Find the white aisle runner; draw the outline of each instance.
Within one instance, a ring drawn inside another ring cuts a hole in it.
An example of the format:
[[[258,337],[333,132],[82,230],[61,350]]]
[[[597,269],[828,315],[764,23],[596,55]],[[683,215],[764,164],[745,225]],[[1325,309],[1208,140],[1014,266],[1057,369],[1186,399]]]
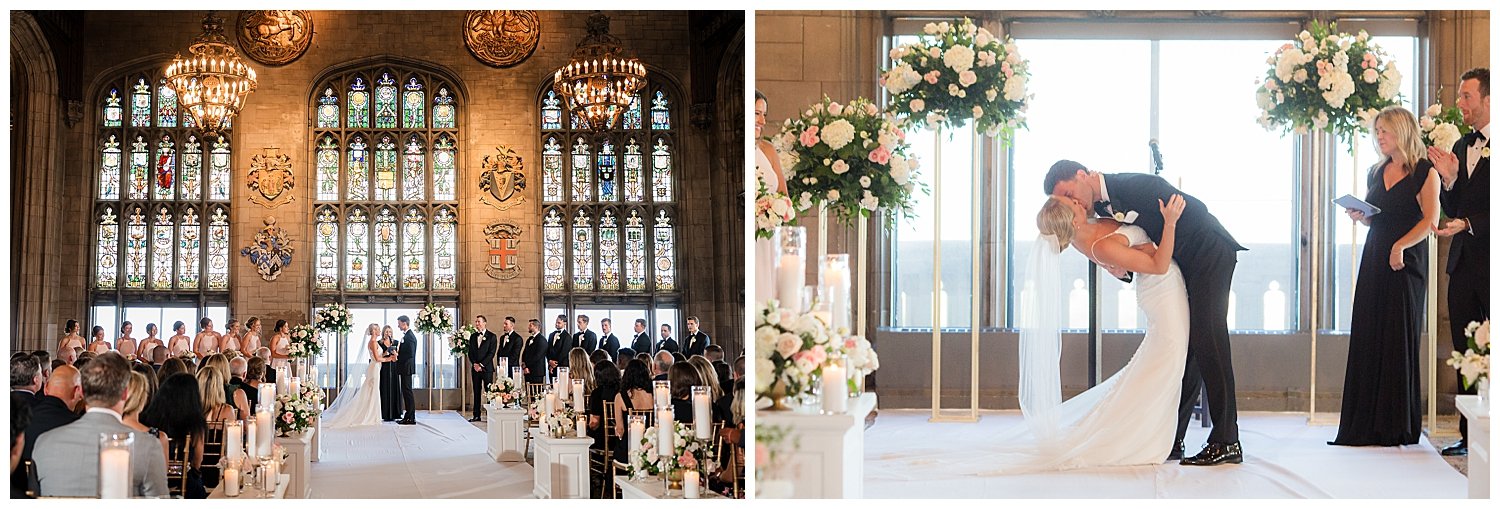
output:
[[[1245,464],[1210,467],[1186,467],[1174,463],[1152,466],[1105,468],[1003,476],[970,475],[984,465],[983,451],[994,447],[986,438],[1023,422],[1018,411],[985,413],[979,424],[929,423],[926,410],[881,410],[875,425],[866,431],[865,498],[1408,498],[1465,498],[1468,480],[1446,463],[1424,437],[1419,445],[1400,447],[1338,447],[1326,445],[1338,432],[1335,426],[1307,426],[1304,414],[1272,413],[1242,413],[1239,420],[1242,442],[1247,453]],[[1189,428],[1187,454],[1196,454],[1208,432],[1195,423]]]
[[[324,430],[321,438],[323,450],[319,463],[312,463],[313,498],[406,499],[459,498],[484,499],[531,498],[534,470],[525,462],[496,463],[486,453],[486,433],[467,422],[465,416],[453,411],[443,413],[418,412],[416,425],[402,426],[392,423],[357,428]]]

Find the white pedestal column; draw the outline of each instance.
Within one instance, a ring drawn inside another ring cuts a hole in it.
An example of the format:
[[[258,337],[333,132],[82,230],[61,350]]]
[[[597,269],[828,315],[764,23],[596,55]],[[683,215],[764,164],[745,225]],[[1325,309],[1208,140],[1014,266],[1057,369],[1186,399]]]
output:
[[[320,448],[321,426],[321,420],[320,417],[313,421],[313,426],[310,431],[310,462],[318,462],[320,458],[321,446]]]
[[[568,499],[568,498],[583,499],[588,498],[590,480],[588,459],[589,447],[593,442],[593,438],[553,438],[542,436],[535,439],[536,449],[534,461],[534,485],[533,494],[538,498]]]
[[[491,407],[487,409],[487,452],[491,458],[498,462],[511,462],[524,461],[526,456],[525,431],[526,410],[520,409],[499,409]]]
[[[1488,499],[1490,495],[1490,422],[1489,402],[1480,400],[1476,395],[1458,395],[1455,401],[1457,408],[1468,420],[1468,478],[1469,486],[1468,497],[1472,499]]]
[[[274,442],[286,449],[287,458],[283,468],[283,473],[288,474],[292,480],[286,492],[286,498],[298,498],[305,499],[311,496],[310,472],[311,452],[311,442],[310,431],[286,437],[277,437]]]
[[[762,409],[756,413],[757,426],[780,426],[791,431],[789,440],[796,440],[800,448],[790,453],[786,470],[798,473],[794,489],[789,498],[814,498],[855,499],[862,498],[864,449],[863,436],[865,418],[876,406],[876,394],[866,393],[859,398],[850,401],[849,412],[841,414],[821,415],[817,407],[799,407],[789,411],[773,412]]]

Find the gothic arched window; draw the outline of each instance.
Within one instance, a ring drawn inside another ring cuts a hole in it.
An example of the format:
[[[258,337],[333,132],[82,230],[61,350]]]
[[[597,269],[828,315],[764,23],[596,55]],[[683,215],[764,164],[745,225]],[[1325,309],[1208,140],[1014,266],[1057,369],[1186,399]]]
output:
[[[550,318],[552,310],[622,301],[631,310],[615,309],[605,316],[617,316],[616,332],[628,342],[630,324],[615,314],[653,311],[677,296],[675,213],[675,181],[679,164],[677,111],[681,95],[665,80],[653,73],[618,120],[599,133],[586,130],[549,82],[539,98],[540,107],[543,264],[542,287]],[[675,311],[659,312],[653,323],[675,322]]]

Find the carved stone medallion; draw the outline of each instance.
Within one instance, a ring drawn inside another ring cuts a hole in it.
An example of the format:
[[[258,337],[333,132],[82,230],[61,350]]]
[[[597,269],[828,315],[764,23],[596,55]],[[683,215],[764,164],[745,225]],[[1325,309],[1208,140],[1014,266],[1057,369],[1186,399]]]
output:
[[[526,200],[523,192],[526,186],[523,159],[512,149],[506,146],[498,146],[496,154],[484,157],[482,165],[483,170],[479,186],[482,192],[480,198],[483,203],[492,205],[503,211],[522,203]]]
[[[256,265],[258,272],[265,281],[275,281],[281,273],[284,267],[290,265],[294,249],[291,244],[292,240],[286,230],[276,225],[276,218],[267,215],[264,221],[265,227],[260,231],[256,233],[254,241],[248,246],[241,250],[241,255],[249,258],[252,263]]]
[[[488,65],[499,67],[509,67],[521,63],[531,56],[538,45],[540,37],[540,22],[535,10],[475,10],[469,12],[465,21],[464,34],[465,45],[478,60]]]
[[[237,25],[237,32],[240,46],[247,56],[260,63],[271,66],[279,66],[288,64],[300,58],[308,49],[314,33],[314,24],[309,10],[257,10],[255,11],[241,11]]]
[[[264,148],[264,154],[254,154],[246,185],[252,190],[250,197],[252,202],[268,207],[273,208],[292,201],[294,197],[290,191],[294,188],[294,178],[290,156],[281,153],[274,147]]]
[[[518,246],[522,229],[517,225],[509,223],[495,223],[486,226],[484,233],[489,246],[489,261],[486,267],[486,274],[495,279],[503,280],[513,279],[520,275]]]

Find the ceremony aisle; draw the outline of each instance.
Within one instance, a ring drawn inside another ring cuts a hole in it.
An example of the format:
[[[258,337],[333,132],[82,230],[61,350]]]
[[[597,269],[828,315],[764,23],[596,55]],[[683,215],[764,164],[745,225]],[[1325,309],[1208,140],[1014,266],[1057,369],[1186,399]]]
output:
[[[467,422],[462,414],[450,411],[443,413],[418,412],[416,425],[404,426],[391,423],[359,428],[323,430],[321,459],[312,466],[313,498],[382,498],[405,499],[457,498],[531,498],[533,470],[529,464],[522,462],[497,463],[486,454],[486,433]]]
[[[1424,436],[1419,445],[1402,447],[1333,447],[1325,444],[1338,432],[1335,426],[1307,426],[1304,414],[1242,412],[1239,421],[1246,458],[1244,464],[1213,467],[1191,467],[1170,463],[1153,466],[1105,468],[1002,476],[975,476],[985,462],[982,452],[995,446],[986,440],[1000,431],[1024,424],[1018,411],[984,412],[979,424],[929,423],[927,410],[882,410],[875,425],[866,431],[865,498],[899,498],[914,495],[964,498],[1465,498],[1467,479],[1445,462]],[[954,461],[935,460],[926,446],[934,436],[943,436],[942,447],[950,456],[969,455]],[[1188,449],[1196,450],[1208,433],[1194,422],[1187,435]],[[917,465],[905,457],[922,456]]]

